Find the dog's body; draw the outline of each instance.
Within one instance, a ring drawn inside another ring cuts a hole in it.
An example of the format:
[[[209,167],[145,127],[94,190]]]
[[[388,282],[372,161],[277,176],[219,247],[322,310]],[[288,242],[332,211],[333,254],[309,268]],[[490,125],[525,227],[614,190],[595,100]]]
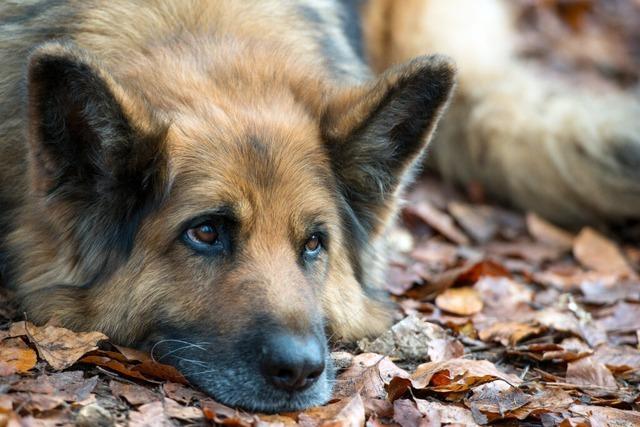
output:
[[[337,338],[353,339],[382,332],[389,323],[388,307],[377,299],[377,289],[384,276],[385,231],[394,219],[398,197],[422,155],[454,82],[451,64],[439,57],[421,57],[375,78],[367,66],[359,33],[361,6],[364,10],[369,55],[379,64],[385,62],[372,47],[384,2],[293,1],[121,0],[40,0],[27,2],[4,2],[0,7],[0,152],[3,164],[0,173],[0,239],[4,277],[33,322],[54,321],[71,328],[102,330],[117,342],[151,349],[159,359],[175,364],[195,383],[223,402],[266,411],[293,409],[323,402],[329,397],[331,372],[324,335],[325,326]],[[473,86],[474,78],[463,72],[462,89]],[[467,105],[460,100],[454,107],[458,119]],[[460,127],[445,121],[445,136]],[[436,147],[438,159],[447,155]]]

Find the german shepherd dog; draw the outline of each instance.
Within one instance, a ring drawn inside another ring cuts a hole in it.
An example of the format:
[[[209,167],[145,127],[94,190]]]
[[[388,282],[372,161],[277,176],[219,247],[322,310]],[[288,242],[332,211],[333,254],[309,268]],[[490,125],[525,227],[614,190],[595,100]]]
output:
[[[118,343],[149,350],[157,360],[176,365],[190,381],[223,403],[266,412],[293,410],[323,403],[330,397],[333,372],[326,337],[349,340],[381,333],[390,325],[389,307],[380,293],[387,250],[385,234],[394,220],[400,195],[409,182],[452,92],[455,70],[443,56],[414,56],[440,50],[453,55],[460,66],[458,94],[440,130],[432,156],[443,175],[458,181],[479,180],[490,191],[519,206],[534,209],[559,222],[576,224],[603,220],[621,220],[640,213],[637,102],[619,99],[593,106],[569,90],[541,83],[512,58],[504,2],[467,0],[348,1],[328,0],[4,0],[0,5],[0,246],[3,277],[30,320],[41,323],[52,321],[75,330],[101,330]],[[550,121],[541,106],[551,105],[561,121]]]
[[[390,321],[386,304],[375,295],[383,275],[384,233],[394,217],[398,196],[422,155],[455,82],[452,63],[440,56],[419,57],[374,78],[361,58],[355,10],[332,1],[91,0],[87,1],[49,1],[3,2],[0,47],[0,124],[2,224],[6,279],[30,320],[41,323],[51,321],[76,330],[101,330],[118,343],[149,349],[158,360],[176,365],[190,381],[223,403],[261,411],[293,410],[325,402],[330,397],[332,377],[326,334],[345,340],[382,333]]]

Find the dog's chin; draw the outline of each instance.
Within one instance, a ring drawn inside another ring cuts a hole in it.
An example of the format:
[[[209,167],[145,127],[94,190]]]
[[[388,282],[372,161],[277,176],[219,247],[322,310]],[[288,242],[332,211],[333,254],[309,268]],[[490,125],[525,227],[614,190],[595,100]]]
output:
[[[291,392],[280,389],[265,382],[260,374],[236,367],[227,370],[211,367],[210,373],[198,375],[186,375],[187,380],[192,384],[210,396],[216,401],[225,405],[253,412],[271,413],[288,412],[296,411],[324,404],[330,399],[334,380],[334,371],[331,360],[328,360],[326,369],[313,385],[306,389],[296,392]]]

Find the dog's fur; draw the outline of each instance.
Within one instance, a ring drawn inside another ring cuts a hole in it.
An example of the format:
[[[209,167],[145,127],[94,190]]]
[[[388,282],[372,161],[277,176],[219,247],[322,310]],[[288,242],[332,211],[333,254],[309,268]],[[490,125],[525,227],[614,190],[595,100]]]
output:
[[[350,37],[356,15],[335,2],[167,0],[94,0],[79,2],[51,0],[2,4],[0,38],[0,117],[3,242],[9,284],[30,320],[40,323],[52,321],[74,329],[103,331],[117,342],[151,349],[158,359],[176,364],[191,381],[225,403],[263,411],[291,410],[326,401],[330,397],[331,372],[324,329],[337,339],[351,339],[383,332],[390,321],[387,304],[376,297],[383,277],[384,233],[396,213],[397,198],[422,154],[453,85],[453,66],[441,57],[420,57],[373,78],[358,53],[358,37]],[[269,357],[270,335],[287,334],[318,341],[327,366],[313,386],[293,393],[270,385],[261,375],[261,360]],[[215,225],[219,238],[215,246],[203,246],[188,236],[202,223]],[[306,240],[313,234],[320,237],[321,251],[312,259],[304,249]]]
[[[637,104],[620,97],[611,101],[621,116],[600,113],[604,100],[588,108],[578,95],[540,83],[511,57],[505,5],[497,0],[476,3],[472,0],[333,1],[32,0],[0,4],[0,183],[0,239],[3,275],[31,321],[53,321],[73,329],[100,329],[119,343],[151,349],[159,359],[178,365],[190,380],[225,403],[266,411],[300,408],[325,401],[330,396],[331,364],[313,386],[294,394],[275,389],[264,381],[257,368],[268,335],[283,332],[325,340],[325,328],[336,339],[353,339],[382,332],[389,324],[388,308],[377,292],[384,277],[385,233],[394,219],[398,198],[423,154],[453,85],[453,66],[440,56],[422,57],[385,69],[419,54],[441,50],[460,61],[460,90],[437,141],[433,156],[442,173],[459,181],[480,180],[492,192],[565,223],[624,219],[639,214],[637,123],[629,119]],[[184,236],[204,220],[218,227],[219,249],[202,254]],[[321,237],[322,251],[313,261],[303,255],[305,242],[312,233]],[[375,78],[364,58],[381,74]],[[540,116],[541,105],[551,109]]]
[[[453,57],[458,67],[458,85],[456,94],[433,142],[429,159],[445,178],[461,184],[478,183],[494,197],[523,209],[533,211],[566,227],[576,229],[586,224],[594,226],[624,225],[640,220],[640,88],[629,88],[624,92],[597,92],[566,81],[550,78],[520,56],[516,42],[519,38],[515,26],[516,14],[508,0],[370,0],[365,4],[363,28],[371,64],[377,71],[425,52],[441,52]]]

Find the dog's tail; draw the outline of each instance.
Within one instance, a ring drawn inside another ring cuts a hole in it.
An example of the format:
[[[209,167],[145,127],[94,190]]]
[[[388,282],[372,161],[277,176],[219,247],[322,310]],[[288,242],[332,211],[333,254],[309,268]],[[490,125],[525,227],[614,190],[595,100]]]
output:
[[[459,70],[457,95],[441,124],[432,149],[432,161],[444,177],[463,184],[474,182],[481,184],[487,192],[523,209],[535,211],[560,224],[576,227],[583,224],[621,223],[630,219],[640,219],[640,94],[616,92],[597,93],[568,82],[546,76],[517,57],[513,43],[516,39],[508,2],[498,0],[405,0],[369,0],[364,11],[366,43],[373,67],[380,69],[425,52],[442,52],[455,58]]]

